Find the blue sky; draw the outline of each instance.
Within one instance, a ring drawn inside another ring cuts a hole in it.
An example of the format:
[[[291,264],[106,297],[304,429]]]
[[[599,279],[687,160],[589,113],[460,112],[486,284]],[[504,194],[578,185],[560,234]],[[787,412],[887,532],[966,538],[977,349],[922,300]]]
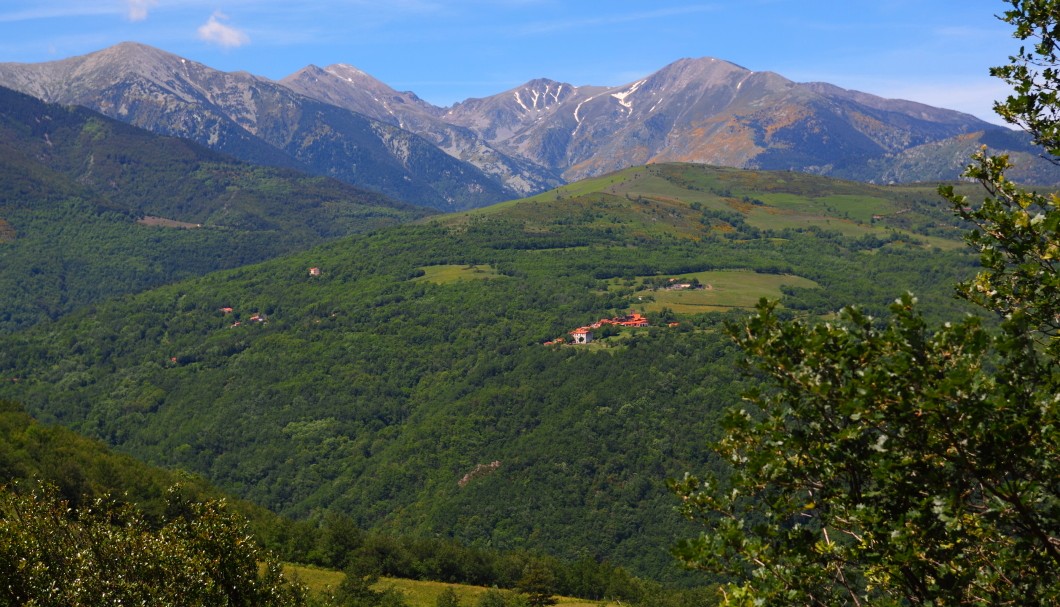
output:
[[[997,122],[990,105],[1007,92],[1003,83],[987,75],[989,66],[1002,64],[1018,47],[1009,27],[993,17],[1008,5],[1000,0],[723,0],[700,2],[673,0],[4,0],[0,5],[0,62],[42,62],[88,53],[127,40],[142,42],[225,71],[243,70],[276,80],[307,65],[352,64],[399,90],[411,90],[437,106],[498,93],[540,76],[580,85],[619,85],[636,80],[680,58],[709,56],[727,60],[756,71],[772,71],[796,81],[822,81],[887,97],[910,99],[966,112]]]

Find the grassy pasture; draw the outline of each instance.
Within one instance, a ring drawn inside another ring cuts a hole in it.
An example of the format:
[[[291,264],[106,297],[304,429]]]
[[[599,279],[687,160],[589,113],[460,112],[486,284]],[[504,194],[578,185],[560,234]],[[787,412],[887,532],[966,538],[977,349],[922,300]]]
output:
[[[559,198],[573,198],[596,192],[606,191],[610,188],[621,188],[647,175],[648,169],[644,166],[638,166],[624,169],[596,177],[587,178],[526,199],[528,201],[540,201],[553,200]]]
[[[504,277],[488,265],[436,265],[421,267],[425,274],[413,280],[430,282],[441,285],[470,280],[481,280],[499,278]]]
[[[832,195],[817,199],[823,204],[849,216],[852,220],[867,222],[871,221],[873,215],[885,215],[894,213],[900,209],[891,201],[881,198],[869,196],[845,195]]]
[[[453,588],[462,606],[473,607],[488,589],[485,587],[393,578],[382,578],[373,588],[378,591],[393,589],[402,594],[409,607],[434,607],[440,594],[447,588]],[[284,564],[284,573],[306,585],[312,594],[320,595],[333,590],[342,582],[344,575],[338,571],[292,564]],[[562,607],[599,607],[607,604],[581,599],[557,596],[557,606]]]
[[[748,225],[763,230],[773,230],[817,228],[851,237],[873,235],[885,237],[894,231],[946,250],[964,246],[960,239],[924,234],[914,226],[946,226],[947,215],[929,202],[938,197],[933,184],[881,186],[786,172],[744,170],[675,163],[667,163],[628,168],[563,186],[529,198],[506,202],[467,213],[431,218],[457,227],[476,218],[502,214],[506,219],[520,221],[525,232],[551,232],[558,225],[580,225],[599,230],[612,230],[636,237],[672,236],[699,240],[710,231],[702,217],[705,212],[741,213]]]
[[[886,234],[886,229],[859,224],[848,220],[822,214],[787,211],[780,210],[775,207],[755,207],[746,214],[746,220],[749,225],[762,230],[775,230],[807,228],[815,226],[824,230],[835,231],[847,236],[857,237],[875,232],[880,235]]]
[[[691,290],[646,290],[637,292],[634,296],[643,298],[643,303],[637,306],[647,312],[657,312],[667,307],[677,313],[693,313],[728,310],[734,308],[751,308],[763,297],[774,299],[781,297],[781,285],[814,288],[818,286],[814,281],[802,277],[790,275],[762,274],[747,270],[723,270],[702,272],[680,275],[684,279],[697,278],[707,288]],[[617,285],[622,279],[612,281]],[[637,277],[641,279],[652,277]]]

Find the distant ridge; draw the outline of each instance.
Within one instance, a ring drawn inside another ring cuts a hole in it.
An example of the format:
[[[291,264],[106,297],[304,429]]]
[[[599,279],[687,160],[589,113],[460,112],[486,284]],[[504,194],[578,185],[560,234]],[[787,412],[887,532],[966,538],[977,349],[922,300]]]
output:
[[[109,116],[161,134],[184,137],[250,162],[297,168],[347,181],[418,205],[453,210],[480,206],[515,196],[514,192],[468,163],[453,158],[419,136],[361,114],[305,97],[278,83],[242,72],[225,73],[142,44],[128,42],[80,57],[39,64],[0,64],[0,83],[50,102],[85,106]]]
[[[563,181],[556,172],[515,156],[503,153],[471,129],[445,121],[442,109],[423,101],[412,92],[399,92],[360,70],[348,65],[338,64],[322,68],[310,66],[282,79],[280,83],[303,95],[368,116],[374,119],[418,134],[455,158],[467,162],[500,181],[522,197],[560,185]]]

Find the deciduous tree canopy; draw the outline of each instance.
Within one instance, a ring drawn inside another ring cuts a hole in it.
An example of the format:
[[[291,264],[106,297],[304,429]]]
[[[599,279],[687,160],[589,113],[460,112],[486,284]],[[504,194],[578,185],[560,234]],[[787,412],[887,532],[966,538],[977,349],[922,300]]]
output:
[[[1060,602],[1060,340],[1060,282],[1056,265],[1060,252],[1060,197],[1023,190],[1005,178],[1008,158],[994,158],[978,154],[966,174],[985,185],[987,198],[976,207],[947,187],[940,191],[961,217],[976,224],[967,241],[981,254],[982,271],[958,288],[958,294],[997,316],[997,320],[967,317],[932,328],[918,313],[913,295],[900,296],[883,322],[850,307],[834,322],[782,322],[773,305],[763,303],[747,323],[731,330],[749,356],[754,370],[771,379],[770,386],[749,396],[750,405],[727,416],[725,437],[715,447],[732,465],[731,474],[674,483],[688,515],[705,523],[710,531],[679,546],[678,553],[688,564],[730,576],[721,596],[725,605],[1045,605]],[[1029,130],[1050,155],[1060,150],[1060,107],[1057,47],[1060,1],[1014,1],[1001,18],[1015,27],[1016,38],[1035,41],[993,72],[1014,86],[1014,94],[997,106],[1000,116]]]

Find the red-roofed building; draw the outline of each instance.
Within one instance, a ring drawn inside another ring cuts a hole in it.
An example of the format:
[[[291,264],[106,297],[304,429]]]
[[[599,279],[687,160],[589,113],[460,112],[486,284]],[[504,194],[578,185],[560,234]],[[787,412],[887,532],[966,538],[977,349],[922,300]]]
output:
[[[639,313],[633,313],[630,315],[618,320],[617,324],[626,327],[645,327],[650,325],[648,319]]]
[[[592,331],[587,327],[581,327],[570,332],[573,337],[575,344],[587,344],[591,342],[593,338]]]

